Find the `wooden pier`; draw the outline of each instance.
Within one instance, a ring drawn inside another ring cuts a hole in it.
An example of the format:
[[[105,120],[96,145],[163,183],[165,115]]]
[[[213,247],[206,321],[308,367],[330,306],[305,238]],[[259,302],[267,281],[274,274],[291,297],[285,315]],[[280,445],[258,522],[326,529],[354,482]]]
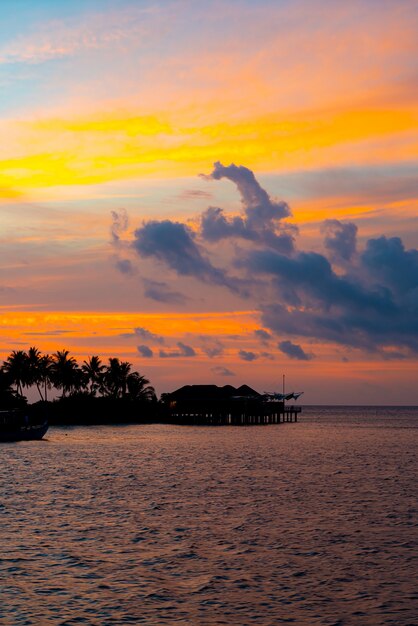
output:
[[[194,385],[181,388],[171,394],[167,394],[166,402],[167,410],[167,421],[172,423],[194,425],[261,425],[297,422],[299,414],[302,410],[300,406],[287,405],[282,401],[276,401],[266,400],[265,397],[246,386],[236,389],[230,386],[220,388],[213,385]]]
[[[288,422],[298,422],[298,415],[302,409],[298,406],[285,406],[285,407],[267,411],[235,412],[180,412],[173,410],[170,413],[170,422],[181,424],[206,425],[259,425],[276,424]]]

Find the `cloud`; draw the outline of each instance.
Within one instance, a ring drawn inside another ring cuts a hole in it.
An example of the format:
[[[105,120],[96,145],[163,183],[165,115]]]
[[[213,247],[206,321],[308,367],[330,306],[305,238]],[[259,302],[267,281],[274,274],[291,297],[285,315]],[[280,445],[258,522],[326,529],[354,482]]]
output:
[[[291,359],[302,360],[310,360],[312,357],[312,355],[307,354],[299,344],[295,344],[288,340],[284,340],[278,344],[278,348],[286,355]]]
[[[126,209],[120,209],[119,211],[113,210],[111,212],[112,222],[110,230],[111,234],[112,241],[114,244],[118,244],[121,238],[121,235],[127,231],[129,224],[129,218]]]
[[[130,259],[122,259],[116,258],[115,261],[115,267],[123,274],[128,275],[132,275],[135,273],[135,269]]]
[[[254,335],[264,343],[268,343],[272,338],[272,336],[270,333],[263,329],[257,329],[255,330],[254,331]]]
[[[224,350],[224,346],[221,341],[215,338],[210,337],[200,336],[200,339],[202,343],[202,351],[210,358],[214,358],[219,356],[223,354]]]
[[[405,353],[397,350],[390,349],[388,350],[382,350],[380,354],[382,356],[384,360],[403,360],[407,358],[409,356]]]
[[[143,281],[145,298],[146,297],[157,302],[175,304],[183,304],[190,299],[185,295],[177,291],[171,289],[167,283],[144,278]]]
[[[181,342],[177,342],[178,350],[168,352],[160,349],[159,354],[160,358],[171,358],[192,357],[196,357],[196,352],[192,347]]]
[[[58,336],[68,334],[74,331],[63,329],[58,329],[54,330],[41,332],[41,331],[28,332],[22,333],[22,334],[30,336]]]
[[[237,166],[233,164],[226,166],[219,162],[216,162],[210,177],[215,180],[226,178],[235,183],[241,196],[242,203],[248,220],[249,227],[256,226],[275,219],[281,219],[290,215],[290,210],[288,206],[285,202],[280,202],[272,201],[269,195],[259,184],[251,170],[243,166]]]
[[[302,170],[278,174],[278,181],[287,188],[292,197],[305,198],[321,198],[344,199],[351,207],[357,203],[381,205],[390,202],[416,198],[418,194],[418,182],[416,174],[416,163],[407,162],[401,163],[390,162],[390,164],[380,163],[341,167],[326,167],[322,169]]]
[[[195,232],[185,224],[168,220],[147,222],[137,229],[131,246],[140,256],[155,258],[180,276],[193,277],[213,286],[221,286],[241,297],[247,297],[258,310],[262,327],[253,333],[261,342],[269,342],[272,333],[280,336],[285,350],[297,354],[298,343],[291,343],[296,338],[333,343],[380,354],[387,359],[386,354],[418,354],[418,249],[407,250],[399,237],[382,237],[357,240],[357,226],[350,222],[327,220],[322,226],[325,254],[297,247],[296,229],[282,221],[291,214],[287,204],[273,200],[259,184],[251,170],[237,165],[224,166],[217,162],[209,180],[226,178],[235,183],[241,196],[243,212],[240,216],[229,216],[220,208],[210,207],[201,215],[199,231]],[[148,293],[157,299],[179,303],[179,296],[168,288],[167,283],[148,281]],[[242,350],[238,353],[241,359],[250,361],[259,358],[259,354]],[[240,238],[243,243],[220,247],[219,242],[228,238]],[[115,238],[119,237],[125,221],[117,214]],[[201,348],[209,357],[219,354],[216,346]],[[277,238],[283,235],[290,245],[279,245]],[[175,351],[174,356],[185,356],[183,352]],[[210,261],[217,256],[217,267]],[[231,276],[231,267],[237,275]]]
[[[134,332],[122,333],[118,336],[124,339],[129,339],[133,338],[148,342],[155,343],[162,345],[164,345],[165,341],[164,337],[156,334],[142,327],[138,327],[132,330]]]
[[[414,249],[406,251],[403,243],[399,237],[386,238],[384,235],[376,239],[369,239],[366,243],[365,249],[361,256],[361,260],[364,268],[369,272],[373,280],[377,280],[398,294],[409,294],[411,303],[414,298],[417,303],[418,275],[418,250]]]
[[[227,368],[222,366],[216,366],[210,369],[214,374],[225,377],[237,376],[234,372]]]
[[[41,26],[34,32],[16,38],[0,48],[0,64],[22,63],[33,64],[43,63],[51,60],[67,58],[90,50],[94,52],[103,49],[115,47],[122,44],[126,45],[144,38],[145,31],[144,22],[147,13],[145,9],[131,8],[129,10],[107,11],[83,15],[82,22],[69,18],[64,22],[60,20],[51,20]]]
[[[343,222],[333,219],[334,220],[329,219],[323,223],[322,230],[326,236],[324,242],[325,247],[330,254],[330,258],[338,263],[340,261],[346,262],[350,261],[356,252],[356,240],[358,228],[354,223]]]
[[[303,302],[311,307],[317,305],[324,309],[332,309],[349,307],[353,311],[375,311],[387,316],[393,314],[396,308],[391,295],[387,289],[381,288],[377,285],[368,287],[362,285],[357,278],[346,275],[337,275],[328,260],[323,256],[315,252],[300,252],[293,259],[270,250],[251,253],[248,257],[248,266],[253,273],[270,274],[277,279],[275,283],[277,289],[280,294],[286,293],[291,294],[293,302]]]
[[[238,353],[239,358],[242,360],[250,362],[256,360],[258,357],[258,355],[251,351],[240,350]]]
[[[205,199],[209,199],[213,196],[210,192],[202,190],[192,189],[185,189],[177,196],[181,199],[188,200]]]
[[[149,341],[161,344],[164,344],[164,337],[161,336],[154,333],[153,333],[145,328],[141,327],[137,327],[134,329],[134,333],[136,337],[140,338],[145,341]]]
[[[137,348],[138,351],[141,356],[145,358],[151,358],[153,357],[153,353],[152,349],[145,345],[138,345]]]
[[[201,215],[201,234],[205,240],[215,242],[230,237],[240,237],[252,240],[257,237],[256,233],[248,230],[242,217],[226,218],[222,208],[210,207]]]
[[[132,262],[129,258],[121,258],[121,253],[127,250],[129,244],[122,240],[122,235],[128,230],[129,222],[129,217],[127,212],[124,208],[117,211],[112,209],[111,214],[112,222],[110,227],[111,243],[115,250],[115,254],[112,258],[115,268],[121,273],[127,276],[131,276],[135,274],[136,270]]]
[[[267,245],[250,247],[240,253],[240,257],[234,264],[246,269],[257,284],[257,295],[262,322],[266,328],[276,333],[327,341],[381,353],[387,348],[403,348],[411,353],[418,352],[418,250],[406,250],[400,238],[381,237],[367,240],[363,250],[358,250],[356,224],[330,220],[324,225],[326,235],[325,244],[330,258],[316,252],[295,249],[291,256]]]
[[[418,254],[416,250],[406,251],[398,238],[369,240],[358,264],[351,267],[347,273],[337,275],[325,257],[314,253],[301,253],[294,259],[264,253],[251,259],[252,270],[274,275],[278,296],[277,300],[265,301],[261,306],[263,324],[275,332],[324,340],[371,351],[380,351],[389,346],[403,347],[412,352],[418,352],[418,274],[416,261]],[[286,299],[282,295],[292,292],[292,298],[286,298],[292,306],[286,306]]]
[[[216,346],[206,346],[202,348],[203,352],[210,358],[212,358],[220,356],[223,354],[223,348],[224,347],[215,345]]]
[[[244,215],[230,218],[226,217],[222,209],[215,207],[209,207],[201,216],[201,233],[203,238],[212,242],[231,237],[240,238],[258,242],[287,254],[292,254],[294,247],[294,237],[298,230],[294,225],[284,224],[280,220],[291,215],[289,207],[285,202],[272,200],[268,194],[259,184],[252,171],[245,167],[232,164],[226,167],[217,161],[211,174],[204,178],[216,180],[226,178],[235,183],[241,196]]]
[[[232,281],[227,278],[224,271],[213,266],[208,259],[204,257],[199,247],[195,241],[195,237],[192,231],[184,224],[167,220],[146,222],[143,226],[135,231],[132,246],[141,257],[154,257],[182,276],[192,276],[204,282],[225,286],[234,289]]]

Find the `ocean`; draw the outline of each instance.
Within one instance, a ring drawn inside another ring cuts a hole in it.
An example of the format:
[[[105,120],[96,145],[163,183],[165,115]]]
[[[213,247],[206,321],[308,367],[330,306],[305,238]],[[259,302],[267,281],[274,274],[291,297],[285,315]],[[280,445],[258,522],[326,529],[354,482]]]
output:
[[[417,543],[418,533],[417,476],[418,407],[305,407],[298,423],[241,427],[202,427],[158,425],[51,427],[44,441],[0,444],[0,625],[121,625],[125,624],[258,625],[283,624],[370,625],[418,625]]]

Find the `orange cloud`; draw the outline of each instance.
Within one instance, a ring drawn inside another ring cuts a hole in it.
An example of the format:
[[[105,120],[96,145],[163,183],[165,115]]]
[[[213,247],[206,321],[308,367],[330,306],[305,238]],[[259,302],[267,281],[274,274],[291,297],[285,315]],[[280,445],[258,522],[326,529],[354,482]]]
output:
[[[281,114],[249,119],[245,122],[221,122],[196,126],[192,120],[170,121],[169,112],[162,116],[113,116],[97,114],[94,118],[54,119],[31,122],[17,122],[3,123],[4,135],[9,140],[0,152],[0,188],[30,193],[30,188],[45,188],[58,186],[87,185],[146,176],[172,177],[206,170],[209,163],[221,158],[225,162],[246,162],[249,166],[266,171],[319,167],[357,163],[381,163],[406,160],[414,157],[418,148],[418,112],[412,108],[393,110],[373,109],[312,112],[294,115]]]

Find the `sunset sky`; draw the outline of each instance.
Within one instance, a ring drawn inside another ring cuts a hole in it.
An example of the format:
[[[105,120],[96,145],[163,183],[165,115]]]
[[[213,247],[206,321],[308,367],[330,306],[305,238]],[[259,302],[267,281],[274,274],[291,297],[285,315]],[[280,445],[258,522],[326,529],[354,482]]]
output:
[[[45,353],[67,348],[80,361],[93,354],[122,357],[151,379],[159,394],[187,383],[248,384],[260,391],[280,390],[283,373],[289,390],[303,391],[306,404],[418,404],[418,1],[410,0],[332,2],[328,0],[199,1],[57,0],[2,0],[0,8],[0,319],[1,329],[0,358],[34,344]]]

